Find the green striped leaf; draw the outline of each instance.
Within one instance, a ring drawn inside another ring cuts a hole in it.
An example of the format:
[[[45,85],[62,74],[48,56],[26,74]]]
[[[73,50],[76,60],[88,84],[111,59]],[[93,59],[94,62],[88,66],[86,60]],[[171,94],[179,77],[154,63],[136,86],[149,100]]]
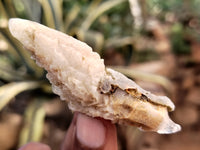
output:
[[[45,110],[43,106],[43,103],[44,101],[40,99],[35,99],[34,101],[30,103],[25,112],[24,121],[24,125],[20,134],[19,145],[20,147],[25,144],[29,142],[38,142],[40,141],[42,136],[44,123],[45,115]]]
[[[88,16],[84,21],[81,27],[81,30],[88,30],[95,20],[104,13],[114,7],[122,3],[127,2],[127,0],[108,0],[110,1],[106,1],[104,2],[91,12],[90,12]]]
[[[40,87],[41,83],[42,82],[34,81],[26,81],[22,82],[13,82],[0,87],[0,112],[12,99],[13,98],[20,93],[24,91],[29,90],[35,89]]]

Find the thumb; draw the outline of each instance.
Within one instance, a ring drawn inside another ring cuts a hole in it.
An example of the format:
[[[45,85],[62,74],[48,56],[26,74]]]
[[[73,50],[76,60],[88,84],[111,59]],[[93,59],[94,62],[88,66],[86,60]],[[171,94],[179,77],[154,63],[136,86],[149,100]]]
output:
[[[69,150],[67,149],[76,150],[82,149],[83,150],[89,149],[108,150],[112,149],[113,150],[117,150],[117,138],[116,129],[114,125],[109,121],[99,118],[92,118],[85,115],[79,113],[75,113],[73,120],[69,128],[65,138],[61,149],[64,150]]]

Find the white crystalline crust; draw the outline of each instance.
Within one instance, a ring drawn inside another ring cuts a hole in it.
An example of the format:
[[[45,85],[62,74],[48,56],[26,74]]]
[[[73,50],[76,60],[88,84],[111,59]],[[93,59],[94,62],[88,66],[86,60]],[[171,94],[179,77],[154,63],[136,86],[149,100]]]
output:
[[[32,52],[34,58],[39,65],[48,71],[47,77],[51,82],[54,92],[59,95],[62,99],[67,101],[70,109],[73,111],[78,111],[93,117],[100,117],[111,120],[115,122],[131,125],[135,125],[142,128],[144,130],[156,131],[159,133],[172,133],[180,130],[180,126],[171,121],[171,120],[168,116],[167,108],[174,110],[174,105],[169,98],[154,95],[149,92],[142,89],[134,82],[123,75],[111,69],[106,69],[103,61],[97,53],[93,52],[91,48],[86,44],[58,31],[46,27],[37,23],[21,19],[11,19],[9,22],[9,27],[11,34],[21,42],[28,50]]]
[[[17,23],[14,19],[9,22],[10,26],[13,26],[11,32],[14,37],[18,37],[17,39],[22,42],[23,45],[33,53],[34,57],[39,65],[47,70],[48,70],[48,78],[55,88],[53,88],[56,93],[61,96],[61,99],[68,100],[72,100],[74,96],[75,96],[83,100],[91,99],[96,100],[99,96],[96,91],[99,83],[99,79],[103,77],[105,72],[105,67],[103,61],[97,53],[93,53],[91,48],[86,44],[58,31],[48,28],[39,24],[24,20],[17,21]],[[23,30],[21,33],[20,31],[23,26]]]

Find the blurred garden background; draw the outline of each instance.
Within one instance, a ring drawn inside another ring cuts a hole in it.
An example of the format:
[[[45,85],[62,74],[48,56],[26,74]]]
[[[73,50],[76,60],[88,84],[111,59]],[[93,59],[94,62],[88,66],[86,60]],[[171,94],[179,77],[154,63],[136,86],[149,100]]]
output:
[[[148,132],[142,132],[136,128],[128,126],[117,125],[119,150],[200,150],[200,10],[200,0],[0,0],[0,150],[15,150],[20,146],[30,141],[39,141],[49,144],[53,150],[58,150],[72,118],[72,114],[65,102],[59,100],[59,97],[53,94],[49,83],[45,76],[46,72],[37,66],[23,46],[12,37],[8,29],[8,19],[16,17],[32,20],[68,34],[80,40],[85,42],[92,47],[94,51],[98,52],[104,60],[107,67],[110,67],[123,73],[135,81],[145,89],[159,95],[166,95],[172,99],[176,106],[176,110],[169,113],[173,120],[182,126],[182,131],[178,133],[170,135],[160,135],[156,133]]]

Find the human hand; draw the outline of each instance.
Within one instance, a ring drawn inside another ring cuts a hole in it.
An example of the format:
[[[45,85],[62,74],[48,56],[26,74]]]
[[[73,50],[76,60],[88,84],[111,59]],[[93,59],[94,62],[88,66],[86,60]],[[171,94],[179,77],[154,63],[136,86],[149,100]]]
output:
[[[94,149],[103,150],[117,150],[117,138],[116,129],[114,125],[109,121],[105,120],[101,118],[92,118],[85,115],[79,113],[75,113],[74,117],[68,130],[66,134],[66,136],[61,147],[61,150],[90,150]],[[25,145],[18,150],[51,150],[51,148],[47,145],[39,143],[35,143],[33,142]]]

